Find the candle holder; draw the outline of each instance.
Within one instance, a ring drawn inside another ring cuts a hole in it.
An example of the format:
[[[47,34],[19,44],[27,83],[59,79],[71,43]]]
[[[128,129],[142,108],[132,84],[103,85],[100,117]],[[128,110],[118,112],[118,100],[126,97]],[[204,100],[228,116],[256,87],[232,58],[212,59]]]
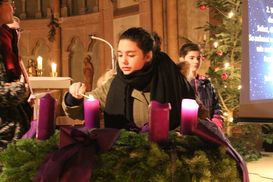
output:
[[[27,70],[29,76],[37,76],[37,66],[33,59],[29,59],[28,61]]]
[[[42,69],[37,69],[37,76],[42,76],[43,74],[43,73]]]
[[[57,75],[57,72],[51,72],[51,77],[57,77],[58,73]]]

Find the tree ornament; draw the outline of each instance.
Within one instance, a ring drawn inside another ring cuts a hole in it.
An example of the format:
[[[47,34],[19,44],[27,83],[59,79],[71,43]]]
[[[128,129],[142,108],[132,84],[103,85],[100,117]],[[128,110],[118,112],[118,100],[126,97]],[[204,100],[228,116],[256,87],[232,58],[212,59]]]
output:
[[[206,5],[205,4],[201,4],[199,7],[199,9],[203,11],[206,10]]]
[[[227,73],[223,73],[221,76],[221,79],[224,81],[228,79],[228,74]]]
[[[221,50],[217,50],[216,53],[220,58],[223,54],[223,51]]]
[[[213,70],[216,72],[220,70],[220,69],[221,68],[217,67]]]

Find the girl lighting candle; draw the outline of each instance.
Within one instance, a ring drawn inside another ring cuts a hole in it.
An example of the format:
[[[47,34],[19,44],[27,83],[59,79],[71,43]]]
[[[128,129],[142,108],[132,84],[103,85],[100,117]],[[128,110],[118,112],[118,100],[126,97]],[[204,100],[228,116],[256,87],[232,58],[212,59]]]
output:
[[[99,126],[99,100],[93,98],[93,96],[88,96],[88,98],[84,100],[84,113],[85,127],[89,129],[96,128],[100,127]]]
[[[198,113],[198,109],[199,105],[197,104],[195,100],[191,99],[184,99],[182,100],[181,115],[181,133],[184,135],[188,135],[192,133],[192,127],[195,127],[197,124]]]

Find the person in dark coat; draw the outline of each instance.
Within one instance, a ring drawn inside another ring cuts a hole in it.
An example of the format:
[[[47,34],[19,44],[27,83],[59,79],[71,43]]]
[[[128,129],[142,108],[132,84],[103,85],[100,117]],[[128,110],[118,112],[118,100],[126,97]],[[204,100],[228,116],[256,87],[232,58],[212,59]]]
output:
[[[208,118],[213,122],[219,127],[223,129],[224,124],[223,119],[223,114],[222,109],[220,104],[215,90],[210,80],[206,77],[198,74],[199,69],[201,65],[201,53],[200,49],[198,45],[193,43],[186,43],[181,47],[179,52],[180,56],[180,61],[177,65],[183,75],[185,75],[192,86],[193,87],[198,99],[202,102],[204,109],[208,111]]]
[[[17,46],[18,40],[18,36],[16,30],[8,27],[7,24],[13,23],[13,9],[12,2],[7,0],[0,0],[0,151],[6,147],[8,143],[20,138],[29,128],[29,123],[32,116],[32,111],[30,106],[27,101],[30,93],[28,85],[22,71],[19,60],[20,60]]]

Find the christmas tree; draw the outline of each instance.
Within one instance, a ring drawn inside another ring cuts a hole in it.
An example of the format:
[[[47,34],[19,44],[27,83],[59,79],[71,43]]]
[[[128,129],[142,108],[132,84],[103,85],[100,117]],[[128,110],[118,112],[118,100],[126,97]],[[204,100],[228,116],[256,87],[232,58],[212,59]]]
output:
[[[208,9],[213,16],[214,23],[208,23],[200,28],[209,33],[209,38],[203,41],[201,45],[203,49],[203,54],[205,58],[211,62],[208,72],[208,76],[210,77],[213,84],[216,89],[220,103],[221,103],[227,123],[233,121],[233,115],[237,110],[239,106],[239,96],[241,87],[240,83],[241,77],[240,71],[241,61],[241,31],[242,25],[241,8],[242,0],[197,0],[197,6],[202,12]]]

